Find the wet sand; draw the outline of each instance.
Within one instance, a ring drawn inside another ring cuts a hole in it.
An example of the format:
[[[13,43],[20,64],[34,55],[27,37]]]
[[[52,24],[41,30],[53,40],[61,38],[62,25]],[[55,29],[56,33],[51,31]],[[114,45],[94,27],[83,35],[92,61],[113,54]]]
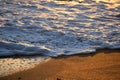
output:
[[[27,70],[16,73],[8,76],[2,77],[1,76],[0,80],[120,80],[120,52],[118,51],[108,51],[104,52],[100,52],[96,54],[86,55],[77,55],[71,56],[65,57],[67,56],[57,58],[53,58],[46,62],[38,65],[34,68]]]

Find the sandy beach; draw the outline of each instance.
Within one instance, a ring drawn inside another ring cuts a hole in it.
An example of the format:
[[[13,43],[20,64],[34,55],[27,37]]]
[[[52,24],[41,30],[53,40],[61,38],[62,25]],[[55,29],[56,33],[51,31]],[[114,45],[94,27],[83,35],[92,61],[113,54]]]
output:
[[[38,65],[35,67],[31,69],[19,72],[8,76],[2,77],[1,76],[0,80],[120,80],[120,52],[118,51],[111,51],[107,50],[107,51],[95,53],[96,54],[82,55],[66,56],[61,57],[57,58],[53,58],[48,61]]]
[[[0,0],[0,80],[120,80],[120,50],[107,50],[110,49],[120,49],[120,0],[65,0],[61,1],[57,0]],[[101,48],[103,50],[97,50]]]

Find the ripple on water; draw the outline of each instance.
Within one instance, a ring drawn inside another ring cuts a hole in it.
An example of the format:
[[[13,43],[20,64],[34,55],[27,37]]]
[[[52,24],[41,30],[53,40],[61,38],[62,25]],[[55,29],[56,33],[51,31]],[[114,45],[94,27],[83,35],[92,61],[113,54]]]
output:
[[[51,56],[66,55],[74,54],[75,52],[80,53],[85,53],[85,51],[89,52],[94,51],[99,47],[100,48],[120,48],[120,35],[119,14],[120,8],[115,6],[117,8],[109,7],[108,8],[108,4],[110,7],[111,3],[112,2],[108,3],[108,0],[105,0],[97,4],[94,0],[91,4],[89,1],[85,1],[81,3],[78,3],[74,1],[71,3],[72,2],[68,2],[50,1],[43,2],[37,1],[31,1],[27,0],[23,1],[20,0],[16,1],[17,0],[11,1],[5,1],[1,0],[0,3],[0,23],[2,23],[0,26],[0,56],[5,56],[17,54],[22,54],[20,55],[27,54],[27,55],[34,54],[39,54]],[[113,4],[119,4],[114,1]],[[98,2],[102,0],[96,0]],[[17,15],[13,14],[17,12]]]

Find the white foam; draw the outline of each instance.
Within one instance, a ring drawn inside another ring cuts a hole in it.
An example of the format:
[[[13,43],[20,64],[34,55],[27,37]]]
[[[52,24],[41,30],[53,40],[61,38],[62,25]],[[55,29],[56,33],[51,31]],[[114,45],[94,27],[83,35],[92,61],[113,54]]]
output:
[[[46,61],[46,58],[48,57],[29,57],[25,58],[6,58],[0,59],[0,77],[9,75],[17,72],[29,69],[34,67],[38,64],[40,64],[42,62]]]
[[[30,55],[37,54],[51,56],[65,55],[69,55],[78,53],[87,53],[93,51],[93,52],[98,48],[120,48],[120,29],[119,18],[118,18],[114,16],[119,14],[120,8],[116,7],[115,9],[111,8],[111,9],[107,8],[106,3],[102,3],[104,2],[108,1],[109,0],[102,1],[101,3],[97,3],[91,0],[91,1],[86,0],[82,3],[74,2],[76,1],[68,2],[64,2],[48,0],[44,1],[36,0],[37,1],[25,0],[26,1],[21,0],[7,1],[1,0],[0,3],[0,24],[1,22],[0,29],[0,56],[21,55]],[[119,4],[114,2],[113,4]],[[97,1],[100,2],[101,0]],[[108,2],[107,5],[109,4]]]
[[[50,56],[66,55],[79,54],[83,54],[93,52],[97,50],[95,49],[102,48],[120,48],[120,20],[117,16],[116,18],[115,15],[118,15],[120,11],[118,0],[76,0],[69,2],[65,1],[41,0],[0,0],[0,57],[4,56],[23,55],[34,55],[34,54]],[[32,58],[6,58],[0,59],[0,76],[3,76],[15,73],[16,72],[28,69],[33,67],[46,59],[47,58],[41,57],[36,57]],[[81,2],[83,3],[78,3]]]

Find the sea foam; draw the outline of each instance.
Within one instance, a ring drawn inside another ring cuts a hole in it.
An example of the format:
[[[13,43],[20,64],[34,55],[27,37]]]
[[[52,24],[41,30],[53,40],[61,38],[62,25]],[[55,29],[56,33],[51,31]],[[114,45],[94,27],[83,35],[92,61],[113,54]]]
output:
[[[115,15],[119,15],[120,9],[119,7],[113,8],[108,8],[109,3],[105,3],[87,2],[87,1],[82,3],[74,2],[69,2],[49,1],[45,1],[43,2],[39,0],[34,1],[28,0],[12,0],[14,1],[1,0],[0,3],[0,55],[1,57],[5,56],[22,55],[31,55],[35,54],[49,56],[69,55],[73,54],[88,53],[96,51],[96,49],[103,48],[109,48],[111,49],[120,48],[120,19]],[[119,3],[115,3],[113,4],[117,4]]]

